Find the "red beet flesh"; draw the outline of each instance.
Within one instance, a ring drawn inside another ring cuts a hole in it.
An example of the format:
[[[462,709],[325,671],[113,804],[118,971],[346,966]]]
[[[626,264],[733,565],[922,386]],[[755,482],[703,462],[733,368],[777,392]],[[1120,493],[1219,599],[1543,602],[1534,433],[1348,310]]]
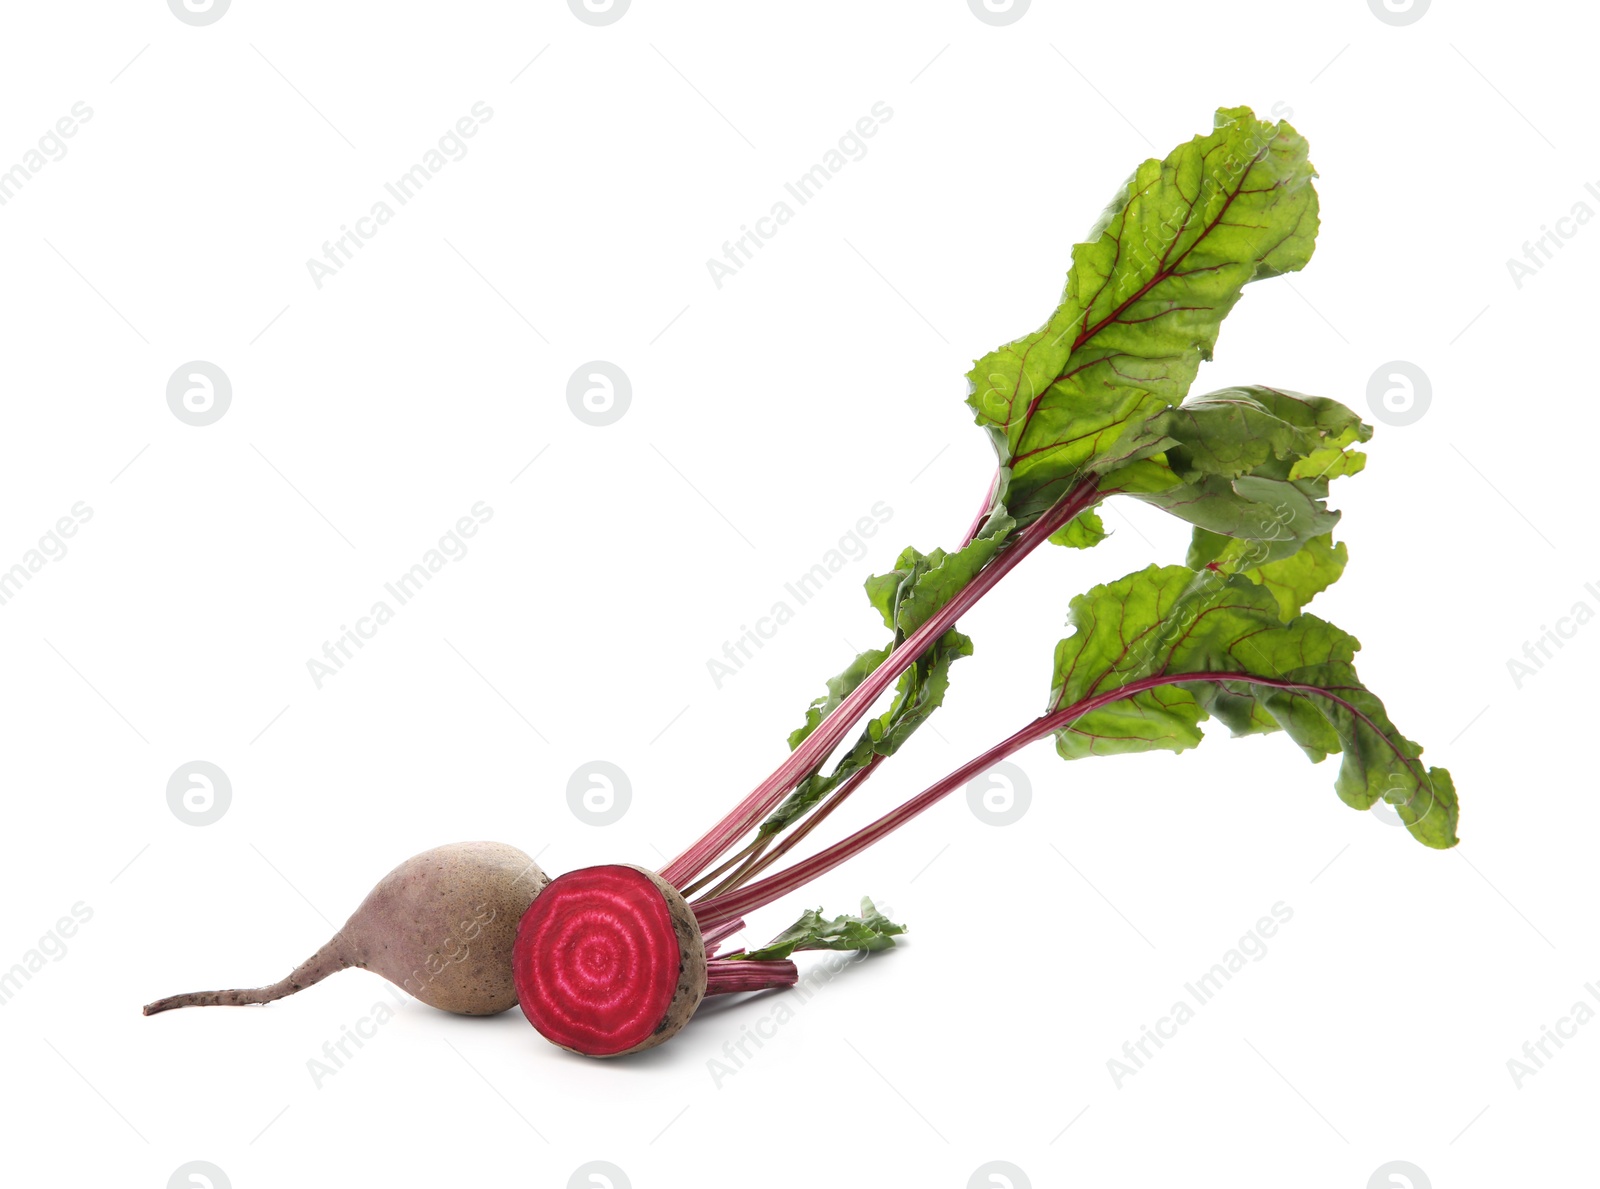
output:
[[[631,866],[609,865],[578,870],[556,878],[540,894],[520,920],[513,952],[513,975],[521,1008],[534,1027],[552,1043],[587,1056],[613,1056],[650,1047],[676,1032],[697,1007],[706,985],[704,947],[691,913],[676,892],[651,873]]]

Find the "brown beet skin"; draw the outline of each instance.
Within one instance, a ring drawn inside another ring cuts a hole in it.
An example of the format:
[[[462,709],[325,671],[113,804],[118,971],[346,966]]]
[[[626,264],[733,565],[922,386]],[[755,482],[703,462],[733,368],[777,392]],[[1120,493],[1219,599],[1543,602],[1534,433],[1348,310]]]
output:
[[[430,1006],[463,1015],[493,1015],[518,1004],[512,969],[512,952],[519,920],[549,879],[532,859],[517,848],[494,842],[464,842],[433,848],[404,861],[377,884],[333,939],[278,983],[258,988],[189,993],[158,1000],[145,1006],[146,1015],[186,1006],[265,1004],[290,995],[344,968],[357,967],[376,972]]]

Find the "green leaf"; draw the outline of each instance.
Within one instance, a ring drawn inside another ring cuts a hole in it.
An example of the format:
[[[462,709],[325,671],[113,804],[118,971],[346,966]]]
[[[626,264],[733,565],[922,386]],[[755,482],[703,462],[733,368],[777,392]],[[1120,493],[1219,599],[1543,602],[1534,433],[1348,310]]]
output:
[[[1268,543],[1267,550],[1251,549],[1252,564],[1291,557],[1313,538],[1329,533],[1339,517],[1325,504],[1330,478],[1359,471],[1364,456],[1348,448],[1370,438],[1372,431],[1351,409],[1331,399],[1254,386],[1226,389],[1168,408],[1148,419],[1142,440],[1155,442],[1160,450],[1111,470],[1101,481],[1107,492],[1122,492],[1162,508],[1212,534]]]
[[[1094,547],[1109,536],[1099,515],[1092,509],[1082,513],[1066,524],[1049,538],[1051,543],[1077,549],[1086,549]]]
[[[795,822],[852,775],[865,769],[876,756],[892,756],[942,703],[949,686],[949,667],[955,660],[972,654],[971,640],[961,633],[952,629],[897,678],[895,699],[884,713],[869,720],[856,742],[828,773],[817,772],[803,780],[760,826],[759,833],[764,836],[778,833]],[[819,703],[813,703],[804,733],[815,728],[810,716]]]
[[[775,960],[787,958],[797,950],[880,951],[894,946],[893,937],[905,933],[905,927],[890,921],[880,912],[869,898],[862,897],[860,916],[841,915],[830,920],[823,917],[820,909],[807,911],[792,925],[765,947],[734,956],[746,960]]]
[[[1353,411],[1336,401],[1258,386],[1229,388],[1187,401],[1151,418],[1151,429],[1169,442],[1164,451],[1167,463],[1181,480],[1192,481],[1211,475],[1232,479],[1246,474],[1281,479],[1322,477],[1333,459],[1327,451],[1342,452],[1352,442],[1369,440],[1373,431]],[[1305,475],[1293,473],[1305,460],[1316,457],[1320,466]]]
[[[811,703],[807,709],[804,724],[788,736],[789,749],[794,749],[821,724],[828,715],[875,670],[889,654],[890,649],[870,649],[859,654],[846,669],[826,682],[827,693]]]
[[[1320,449],[1295,463],[1290,472],[1290,479],[1321,478],[1327,480],[1357,474],[1365,468],[1366,456],[1363,452],[1345,449],[1346,443]]]
[[[1457,797],[1448,771],[1420,764],[1421,747],[1397,732],[1380,700],[1361,684],[1351,661],[1360,644],[1351,635],[1309,614],[1283,623],[1275,592],[1243,576],[1181,566],[1150,567],[1073,599],[1069,620],[1076,631],[1057,645],[1051,712],[1070,711],[1068,721],[1056,731],[1057,753],[1068,759],[1162,749],[1180,752],[1200,742],[1202,721],[1213,716],[1238,735],[1284,730],[1315,763],[1336,752],[1343,756],[1334,789],[1347,804],[1365,810],[1381,799],[1392,804],[1413,835],[1428,846],[1442,848],[1456,844]]]
[[[950,665],[957,659],[972,655],[973,647],[970,637],[951,629],[898,678],[895,700],[884,714],[868,722],[868,733],[878,754],[886,756],[894,754],[910,736],[942,703],[948,689]]]
[[[1311,537],[1332,531],[1340,514],[1325,507],[1326,483],[1307,480],[1280,480],[1245,474],[1232,480],[1216,475],[1207,475],[1192,483],[1177,483],[1163,490],[1135,496],[1203,529],[1224,536],[1247,539],[1265,546],[1270,559],[1289,556]]]
[[[896,627],[902,637],[911,635],[950,601],[996,554],[1014,525],[1014,521],[1007,515],[992,516],[982,535],[951,555],[938,548],[930,558],[930,567],[909,584],[896,613]]]
[[[1107,463],[1121,463],[1143,448],[1138,432],[1147,418],[1184,398],[1202,360],[1210,358],[1222,320],[1250,281],[1302,268],[1310,259],[1318,226],[1318,208],[1306,142],[1288,123],[1258,121],[1248,107],[1218,110],[1214,130],[1138,167],[1091,230],[1088,241],[1075,247],[1061,303],[1044,327],[979,359],[970,373],[969,404],[997,450],[1004,480],[999,501],[1023,525],[1042,513],[1079,477]]]
[[[1267,588],[1278,601],[1280,618],[1286,622],[1300,612],[1313,598],[1339,579],[1348,561],[1345,543],[1334,543],[1330,533],[1309,538],[1296,553],[1277,560],[1268,560],[1271,548],[1268,543],[1222,536],[1196,527],[1186,561],[1191,569],[1213,568],[1226,573],[1238,573]]]
[[[894,701],[881,715],[868,719],[860,736],[829,772],[816,771],[802,781],[759,827],[761,836],[775,835],[805,815],[847,779],[866,768],[876,757],[893,755],[942,703],[949,685],[949,668],[955,660],[972,654],[972,640],[953,628],[945,633],[897,678]],[[959,591],[995,553],[1013,524],[1004,514],[995,517],[978,539],[953,555],[939,549],[925,555],[910,547],[902,552],[893,571],[869,577],[864,585],[869,599],[894,633],[897,646]],[[792,751],[891,653],[888,648],[862,652],[844,672],[827,682],[827,694],[808,706],[805,723],[788,737]]]

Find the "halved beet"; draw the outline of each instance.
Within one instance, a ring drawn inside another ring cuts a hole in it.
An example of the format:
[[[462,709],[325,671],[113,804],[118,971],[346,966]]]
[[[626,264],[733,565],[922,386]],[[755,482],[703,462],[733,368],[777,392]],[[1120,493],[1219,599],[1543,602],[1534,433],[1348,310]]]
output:
[[[546,1038],[569,1051],[591,1056],[615,1056],[650,1048],[674,1035],[690,1018],[707,992],[706,948],[693,912],[676,889],[649,870],[628,865],[606,865],[572,871],[552,881],[521,917],[513,950],[513,974],[519,1002],[530,1023]]]

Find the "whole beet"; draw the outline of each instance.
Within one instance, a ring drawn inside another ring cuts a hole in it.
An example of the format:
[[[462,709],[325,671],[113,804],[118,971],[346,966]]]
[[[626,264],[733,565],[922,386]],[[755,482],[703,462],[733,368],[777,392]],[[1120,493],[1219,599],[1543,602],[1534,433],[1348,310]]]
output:
[[[347,967],[375,971],[428,1005],[460,1015],[493,1015],[518,1004],[511,955],[520,918],[549,880],[533,859],[515,847],[495,842],[463,842],[430,849],[403,862],[377,884],[336,935],[314,955],[277,983],[258,988],[186,993],[161,999],[144,1006],[144,1015],[190,1006],[264,1004],[291,995]]]

